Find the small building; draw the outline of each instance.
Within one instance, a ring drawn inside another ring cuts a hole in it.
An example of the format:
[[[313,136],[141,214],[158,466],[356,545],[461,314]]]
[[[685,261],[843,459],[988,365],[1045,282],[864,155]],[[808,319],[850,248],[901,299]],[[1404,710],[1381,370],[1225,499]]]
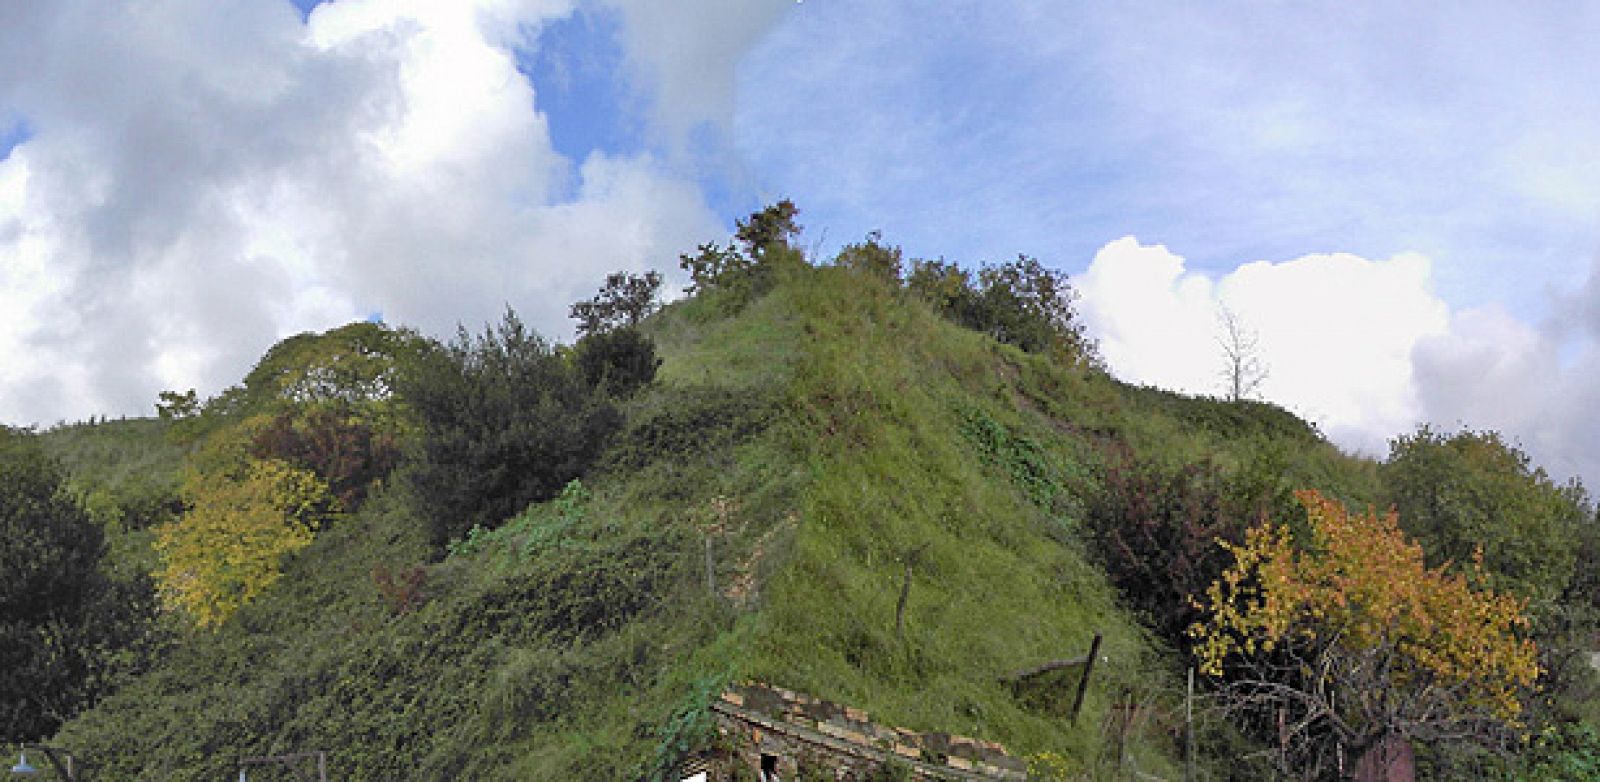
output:
[[[955,780],[964,782],[1025,781],[1026,763],[1009,755],[1001,744],[944,733],[922,733],[876,724],[866,712],[772,685],[750,682],[733,686],[711,705],[721,739],[715,748],[690,759],[679,776],[685,779],[725,782],[744,769],[743,777],[768,782],[798,780],[802,769],[844,782],[863,779],[886,763],[900,763],[916,780]]]

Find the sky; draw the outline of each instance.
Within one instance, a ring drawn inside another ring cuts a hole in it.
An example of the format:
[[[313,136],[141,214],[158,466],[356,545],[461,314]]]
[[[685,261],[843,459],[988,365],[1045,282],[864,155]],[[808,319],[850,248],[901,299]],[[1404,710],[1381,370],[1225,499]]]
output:
[[[1383,458],[1389,440],[1420,425],[1501,430],[1553,475],[1600,481],[1600,168],[1600,6],[1569,3],[1244,3],[844,0],[166,0],[118,3],[0,3],[0,423],[43,426],[97,416],[150,415],[160,390],[221,391],[281,337],[371,318],[441,336],[494,319],[509,305],[548,337],[571,339],[566,305],[592,294],[608,271],[659,269],[678,282],[677,254],[728,235],[735,219],[784,196],[800,205],[804,245],[821,257],[875,229],[914,256],[977,266],[1026,254],[1071,275],[1083,321],[1118,378],[1202,395],[1223,392],[1219,314],[1225,307],[1256,339],[1267,375],[1257,395],[1305,416],[1348,452]]]

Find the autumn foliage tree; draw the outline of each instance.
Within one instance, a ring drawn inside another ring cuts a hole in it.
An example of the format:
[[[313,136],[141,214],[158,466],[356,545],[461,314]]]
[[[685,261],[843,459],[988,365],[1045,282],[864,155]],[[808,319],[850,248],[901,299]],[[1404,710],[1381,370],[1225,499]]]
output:
[[[154,546],[162,562],[155,575],[164,604],[188,616],[201,628],[215,628],[279,579],[283,558],[310,545],[316,530],[334,506],[325,484],[313,473],[278,460],[249,460],[236,476],[223,477],[190,470],[181,492],[190,508],[180,519],[157,528]]]
[[[1539,674],[1535,644],[1529,639],[1524,600],[1481,587],[1486,575],[1479,560],[1458,571],[1448,564],[1428,567],[1421,547],[1401,533],[1396,514],[1350,513],[1339,503],[1309,491],[1297,493],[1307,512],[1308,539],[1296,541],[1286,526],[1267,523],[1250,528],[1242,545],[1228,545],[1235,562],[1208,589],[1200,603],[1206,617],[1192,628],[1200,670],[1220,679],[1228,703],[1267,732],[1274,731],[1286,767],[1311,778],[1348,770],[1364,753],[1397,742],[1482,741],[1515,727],[1523,710],[1522,696]]]
[[[324,482],[343,508],[353,510],[362,503],[373,485],[388,474],[398,463],[401,455],[400,437],[397,428],[371,415],[362,407],[342,401],[299,406],[286,406],[251,433],[250,453],[257,459],[275,459],[311,472]]]

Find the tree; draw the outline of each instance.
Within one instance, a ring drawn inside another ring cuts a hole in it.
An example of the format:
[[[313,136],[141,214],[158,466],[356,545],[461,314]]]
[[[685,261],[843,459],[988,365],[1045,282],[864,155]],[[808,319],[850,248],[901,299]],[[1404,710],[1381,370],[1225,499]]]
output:
[[[204,411],[214,417],[236,419],[263,412],[272,412],[276,405],[337,402],[379,408],[392,400],[398,375],[425,350],[428,341],[408,329],[392,329],[380,323],[358,321],[320,334],[306,333],[291,336],[270,347],[239,385],[229,388],[206,404]]]
[[[237,477],[190,471],[182,492],[191,509],[178,520],[157,528],[154,546],[162,561],[155,575],[164,604],[183,613],[204,629],[218,626],[278,580],[283,558],[308,546],[328,513],[335,507],[325,484],[312,473],[277,460],[250,460]]]
[[[975,277],[954,264],[941,261],[914,261],[906,282],[909,290],[925,299],[948,319],[1029,352],[1050,355],[1066,363],[1096,365],[1099,361],[1093,341],[1088,338],[1073,306],[1077,296],[1065,273],[1045,268],[1037,259],[1019,255],[1015,262],[983,266]]]
[[[182,394],[172,391],[163,391],[158,394],[159,401],[157,405],[158,418],[165,421],[182,420],[197,414],[200,408],[200,403],[195,389],[192,388]]]
[[[1399,511],[1405,530],[1425,546],[1430,564],[1465,560],[1480,550],[1491,585],[1528,600],[1533,636],[1540,648],[1542,673],[1534,718],[1543,721],[1560,721],[1593,700],[1596,680],[1588,659],[1595,633],[1600,626],[1600,581],[1586,564],[1600,551],[1600,530],[1595,526],[1585,490],[1575,482],[1558,486],[1522,452],[1494,432],[1462,430],[1448,435],[1425,426],[1390,442],[1390,458],[1379,467],[1386,497]]]
[[[1379,468],[1387,496],[1399,512],[1408,532],[1424,544],[1434,562],[1465,559],[1481,548],[1487,568],[1498,587],[1543,603],[1554,599],[1564,591],[1576,571],[1580,533],[1590,525],[1586,497],[1580,485],[1558,486],[1521,451],[1510,445],[1496,432],[1463,430],[1449,436],[1422,425],[1414,433],[1391,440],[1389,459]]]
[[[611,397],[596,392],[576,368],[543,339],[527,329],[509,308],[500,324],[475,337],[462,329],[453,343],[433,347],[403,380],[402,395],[414,412],[420,430],[408,473],[411,494],[429,521],[433,541],[439,549],[476,526],[492,529],[533,502],[549,499],[592,464],[622,420]]]
[[[758,261],[770,252],[790,248],[790,242],[801,230],[795,220],[799,211],[790,199],[784,199],[736,222],[735,239],[742,245],[747,256]]]
[[[1224,365],[1221,373],[1228,401],[1237,402],[1254,396],[1269,375],[1269,369],[1260,357],[1259,334],[1246,326],[1232,309],[1224,305],[1219,309],[1219,323],[1221,330],[1217,340],[1223,351]]]
[[[802,254],[789,243],[801,230],[794,220],[798,211],[791,201],[783,200],[738,221],[734,238],[735,246],[724,248],[714,243],[701,244],[696,255],[680,255],[680,266],[690,274],[692,285],[687,289],[690,294],[718,289],[727,293],[726,302],[737,307],[771,290],[783,270],[804,266],[806,262]]]
[[[278,460],[311,472],[327,485],[329,491],[343,509],[353,511],[362,503],[375,482],[387,476],[401,458],[400,432],[386,421],[373,419],[362,406],[336,401],[326,403],[288,406],[249,432],[251,455],[257,459]]]
[[[900,248],[883,245],[881,231],[871,231],[862,242],[848,245],[841,249],[835,260],[836,265],[864,274],[899,284],[902,268],[902,252]]]
[[[980,302],[986,329],[999,340],[1036,353],[1051,353],[1073,362],[1090,358],[1093,351],[1073,308],[1077,295],[1065,273],[1046,268],[1037,259],[1019,255],[1016,261],[984,268],[978,273],[981,286]]]
[[[570,317],[578,321],[578,332],[580,336],[636,326],[659,306],[656,300],[662,280],[658,272],[651,270],[640,276],[619,271],[608,275],[598,294],[588,301],[574,303],[570,309]]]
[[[746,273],[750,265],[750,261],[732,247],[722,247],[715,242],[700,244],[695,255],[680,254],[680,267],[690,275],[691,285],[686,288],[686,292],[692,294],[718,287]]]
[[[43,451],[32,433],[0,427],[0,742],[31,741],[51,734],[59,724],[93,701],[105,684],[98,676],[104,666],[96,651],[116,636],[114,604],[118,597],[114,585],[97,569],[105,549],[101,532],[67,492],[65,473]]]
[[[1523,710],[1522,696],[1539,674],[1536,645],[1526,637],[1529,626],[1524,600],[1485,588],[1482,561],[1474,561],[1464,573],[1426,565],[1422,548],[1402,534],[1395,512],[1350,514],[1343,506],[1310,490],[1297,493],[1306,510],[1309,535],[1297,542],[1286,526],[1266,522],[1249,530],[1242,545],[1226,545],[1235,561],[1208,589],[1201,605],[1206,618],[1191,629],[1201,672],[1222,678],[1221,688],[1230,705],[1259,727],[1273,726],[1286,766],[1309,777],[1328,775],[1350,758],[1413,741],[1486,741],[1515,727]]]

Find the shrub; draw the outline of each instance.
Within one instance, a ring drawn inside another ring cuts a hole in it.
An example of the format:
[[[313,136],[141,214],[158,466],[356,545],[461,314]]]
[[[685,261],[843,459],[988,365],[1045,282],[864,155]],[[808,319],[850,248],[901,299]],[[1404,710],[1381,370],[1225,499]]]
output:
[[[372,570],[372,579],[384,601],[391,611],[397,615],[409,613],[421,607],[426,600],[427,569],[419,564],[392,571],[385,566],[379,565]]]
[[[113,683],[111,651],[142,632],[148,613],[133,586],[109,581],[98,569],[105,548],[101,531],[66,490],[66,477],[56,462],[44,454],[33,434],[0,427],[0,582],[0,741],[36,740],[51,733],[65,720],[90,704]]]
[[[548,499],[590,466],[621,422],[621,415],[607,397],[595,393],[571,364],[558,355],[549,343],[527,330],[509,309],[500,325],[473,339],[463,328],[454,343],[431,350],[401,384],[420,426],[420,438],[408,475],[414,499],[429,521],[432,539],[437,549],[476,526],[492,529],[533,502]]]
[[[835,260],[835,264],[858,273],[899,284],[902,271],[902,250],[898,247],[891,247],[881,244],[881,232],[873,231],[862,242],[848,245],[841,249]]]
[[[373,483],[387,475],[400,459],[400,445],[396,431],[378,425],[347,403],[335,402],[283,410],[252,434],[251,451],[257,459],[277,459],[312,472],[328,484],[328,489],[346,510],[355,510],[365,498]]]
[[[626,398],[653,381],[661,363],[652,340],[633,327],[590,333],[575,345],[574,360],[585,383],[598,392],[619,398]]]
[[[1094,343],[1086,336],[1073,305],[1077,295],[1064,273],[1045,268],[1038,260],[1020,255],[1015,262],[981,267],[975,281],[973,275],[953,264],[942,261],[914,261],[906,282],[908,289],[928,302],[947,319],[1029,352],[1051,355],[1067,363],[1099,364]]]
[[[1222,543],[1239,544],[1248,526],[1275,512],[1280,520],[1295,518],[1285,507],[1287,500],[1247,474],[1231,478],[1210,460],[1172,467],[1139,457],[1123,447],[1108,462],[1099,488],[1088,501],[1086,517],[1089,536],[1111,580],[1127,601],[1163,639],[1181,648],[1187,644],[1186,629],[1201,617],[1193,602],[1232,560]]]

